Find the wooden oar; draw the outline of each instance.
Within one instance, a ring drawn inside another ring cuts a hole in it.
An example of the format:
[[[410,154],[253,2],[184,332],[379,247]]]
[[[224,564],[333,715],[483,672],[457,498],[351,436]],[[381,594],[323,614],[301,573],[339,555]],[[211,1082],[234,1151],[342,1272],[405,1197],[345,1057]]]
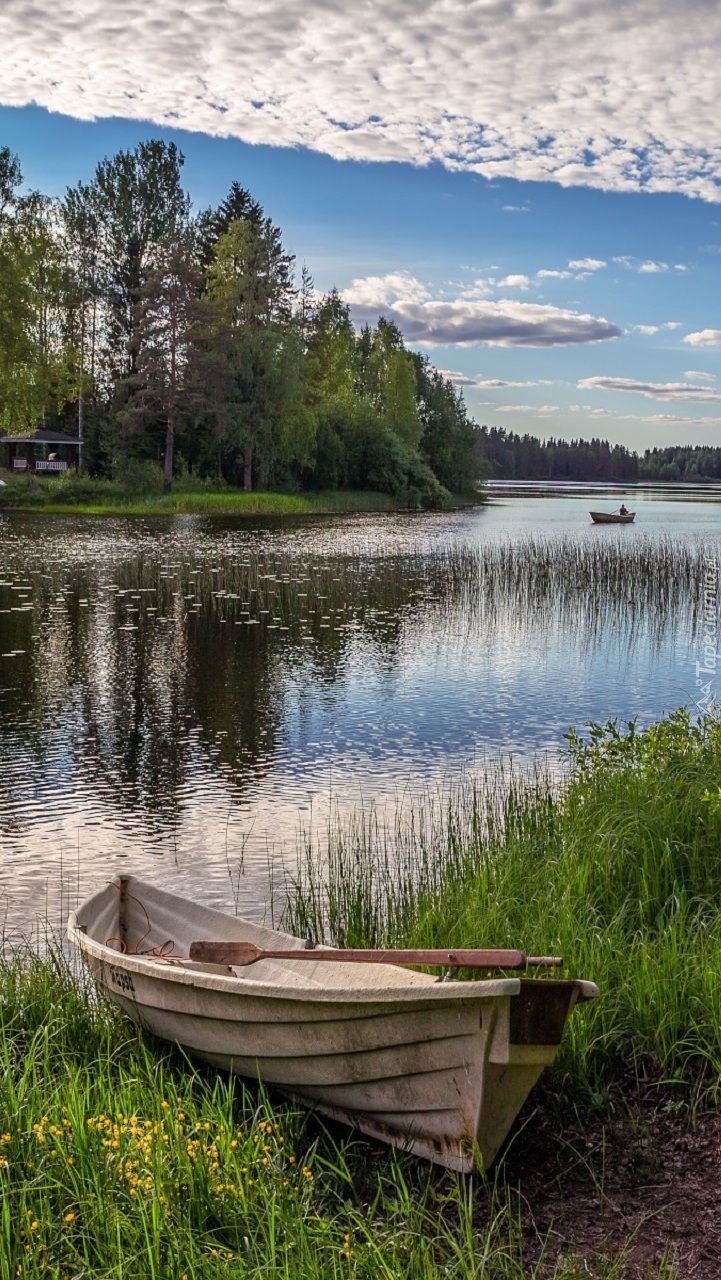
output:
[[[447,966],[457,968],[492,969],[524,969],[541,966],[560,967],[564,961],[559,957],[530,957],[520,950],[484,950],[480,949],[434,950],[413,949],[403,950],[378,950],[317,948],[265,950],[250,942],[228,942],[204,940],[191,942],[189,954],[191,960],[242,967],[267,959],[377,963],[424,966]]]

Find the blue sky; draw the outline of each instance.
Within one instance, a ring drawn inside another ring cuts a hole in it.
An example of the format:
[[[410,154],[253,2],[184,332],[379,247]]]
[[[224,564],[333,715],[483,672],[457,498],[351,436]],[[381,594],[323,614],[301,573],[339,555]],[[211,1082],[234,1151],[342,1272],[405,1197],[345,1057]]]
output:
[[[189,0],[181,13],[170,0],[130,0],[116,21],[98,0],[65,0],[60,12],[43,1],[7,0],[1,15],[0,142],[19,154],[27,183],[54,194],[91,175],[99,158],[151,136],[177,141],[186,157],[183,179],[197,209],[220,200],[233,179],[248,187],[282,229],[286,245],[311,271],[318,289],[340,288],[359,323],[383,313],[395,319],[409,341],[455,378],[477,420],[543,436],[601,436],[641,449],[655,445],[721,442],[721,153],[717,141],[720,15],[699,0],[684,6],[638,0],[589,12],[582,0],[529,0],[522,10],[503,0],[367,0],[359,11],[340,0],[268,0],[262,9],[246,0]]]

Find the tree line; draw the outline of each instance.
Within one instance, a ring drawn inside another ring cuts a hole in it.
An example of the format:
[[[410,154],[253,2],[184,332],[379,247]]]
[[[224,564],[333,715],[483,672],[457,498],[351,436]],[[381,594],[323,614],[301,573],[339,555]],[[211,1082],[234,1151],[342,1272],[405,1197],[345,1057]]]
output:
[[[7,148],[0,148],[0,435],[46,425],[83,438],[83,463],[91,475],[131,479],[144,468],[161,466],[166,489],[180,471],[250,489],[373,489],[432,506],[445,493],[471,491],[482,472],[479,428],[469,416],[461,394],[420,354],[407,350],[398,327],[385,318],[356,334],[347,306],[336,290],[319,297],[305,268],[297,276],[295,259],[283,246],[281,232],[247,190],[235,182],[219,206],[195,214],[181,181],[183,157],[175,145],[153,139],[98,163],[93,180],[75,185],[59,201],[35,192],[23,195],[20,162]]]
[[[721,480],[721,447],[701,446],[677,446],[647,449],[642,455],[600,439],[564,441],[552,438],[543,441],[528,434],[520,435],[501,428],[482,426],[480,430],[481,447],[491,477],[502,479],[536,480],[617,481],[624,482],[647,481],[677,481],[699,483]]]

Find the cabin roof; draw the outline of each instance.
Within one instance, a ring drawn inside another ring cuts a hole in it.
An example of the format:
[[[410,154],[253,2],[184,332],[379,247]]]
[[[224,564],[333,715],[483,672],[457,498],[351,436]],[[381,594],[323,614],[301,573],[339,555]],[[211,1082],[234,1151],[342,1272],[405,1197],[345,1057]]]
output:
[[[19,444],[34,443],[78,446],[82,443],[79,438],[70,436],[60,431],[43,428],[39,428],[34,431],[22,433],[16,435],[0,436],[0,444]]]

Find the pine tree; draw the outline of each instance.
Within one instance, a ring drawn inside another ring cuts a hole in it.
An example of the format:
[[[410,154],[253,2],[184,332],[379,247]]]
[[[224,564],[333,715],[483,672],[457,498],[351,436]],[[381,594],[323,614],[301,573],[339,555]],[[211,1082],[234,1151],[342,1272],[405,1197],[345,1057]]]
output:
[[[183,239],[173,239],[158,247],[155,263],[144,282],[136,308],[134,335],[138,354],[135,371],[129,379],[130,398],[122,414],[131,431],[143,426],[149,419],[151,426],[164,423],[163,466],[163,488],[169,492],[172,486],[175,442],[199,315],[199,291],[202,276],[195,260],[191,236],[187,233]]]

